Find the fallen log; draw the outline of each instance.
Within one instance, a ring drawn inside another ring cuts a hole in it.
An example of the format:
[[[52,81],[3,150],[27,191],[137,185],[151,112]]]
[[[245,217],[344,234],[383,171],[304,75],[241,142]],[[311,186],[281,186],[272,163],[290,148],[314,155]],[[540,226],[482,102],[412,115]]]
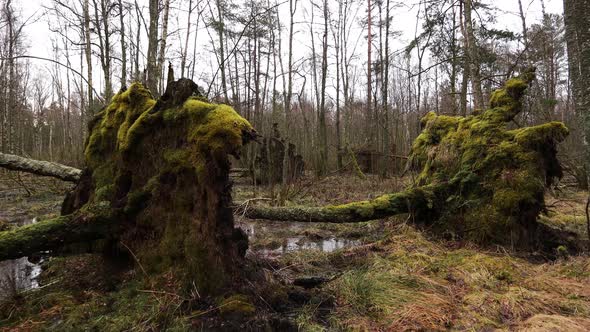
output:
[[[243,215],[251,219],[266,219],[276,221],[343,223],[363,222],[400,214],[409,213],[425,218],[427,214],[435,212],[433,203],[437,201],[437,197],[448,191],[449,185],[440,185],[419,187],[410,189],[397,193],[383,195],[372,200],[362,201],[339,205],[320,207],[293,206],[289,207],[272,207],[260,205],[255,205],[245,208]]]
[[[85,242],[108,237],[117,234],[119,225],[116,221],[116,213],[112,210],[106,201],[101,204],[88,207],[73,214],[42,221],[24,226],[8,231],[0,232],[0,261],[8,259],[14,259],[44,251],[59,248],[67,244]]]
[[[62,206],[62,217],[0,233],[0,259],[20,257],[38,251],[50,250],[63,245],[107,237],[118,241],[104,241],[113,248],[103,248],[106,253],[116,253],[120,243],[124,246],[150,275],[165,273],[175,278],[182,289],[197,289],[201,295],[218,293],[238,280],[247,247],[247,237],[241,230],[234,228],[231,206],[231,187],[229,179],[230,155],[238,158],[243,146],[258,135],[250,124],[229,106],[208,103],[199,93],[195,83],[186,78],[169,84],[163,96],[157,101],[153,99],[151,93],[138,82],[115,95],[110,102],[89,124],[89,135],[85,144],[85,168],[83,172],[68,170],[68,177],[50,167],[38,168],[47,164],[18,159],[4,167],[57,177],[70,181],[78,180],[76,186],[66,197]]]
[[[54,177],[65,181],[76,182],[80,179],[81,172],[79,169],[56,163],[46,161],[42,161],[25,158],[16,155],[0,153],[0,167],[16,171],[22,171],[38,175]]]

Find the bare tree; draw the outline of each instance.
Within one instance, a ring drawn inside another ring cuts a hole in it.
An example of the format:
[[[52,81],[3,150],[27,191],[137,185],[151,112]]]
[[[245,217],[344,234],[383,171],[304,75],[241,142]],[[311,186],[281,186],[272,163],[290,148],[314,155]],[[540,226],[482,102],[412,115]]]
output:
[[[120,34],[121,56],[121,87],[125,87],[127,82],[127,50],[125,38],[124,10],[122,0],[118,0],[119,13],[120,23]]]
[[[465,18],[465,27],[466,35],[464,36],[466,43],[466,53],[468,54],[469,64],[468,68],[469,68],[472,89],[473,89],[475,105],[474,104],[475,109],[481,109],[485,108],[485,104],[481,86],[480,67],[480,63],[477,46],[477,42],[474,33],[472,17],[472,8],[473,4],[472,0],[465,0],[464,10]]]
[[[157,94],[158,90],[159,74],[157,62],[157,58],[158,50],[157,52],[158,40],[158,26],[160,9],[158,0],[149,0],[149,20],[148,43],[146,76],[145,80],[148,88],[153,94]]]

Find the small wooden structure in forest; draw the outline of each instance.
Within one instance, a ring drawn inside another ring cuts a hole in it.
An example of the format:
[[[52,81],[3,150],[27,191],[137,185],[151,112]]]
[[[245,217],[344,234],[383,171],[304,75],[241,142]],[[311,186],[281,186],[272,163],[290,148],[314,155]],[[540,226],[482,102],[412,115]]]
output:
[[[256,182],[264,184],[272,184],[282,182],[283,176],[283,168],[287,165],[287,182],[291,182],[301,177],[304,172],[304,164],[303,157],[295,152],[296,148],[294,144],[286,142],[286,140],[282,138],[278,129],[278,124],[274,122],[271,136],[264,137],[257,156],[255,160],[254,173]],[[285,153],[287,158],[285,166]],[[287,151],[285,152],[285,146],[287,146]]]

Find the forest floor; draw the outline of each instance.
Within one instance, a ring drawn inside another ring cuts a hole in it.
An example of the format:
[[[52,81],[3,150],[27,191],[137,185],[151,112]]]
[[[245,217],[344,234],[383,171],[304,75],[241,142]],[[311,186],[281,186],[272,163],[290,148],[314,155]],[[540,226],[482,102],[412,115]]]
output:
[[[30,279],[36,274],[17,272],[20,268],[37,263],[12,263],[11,268],[0,269],[0,286],[23,279],[21,287],[0,287],[0,330],[171,330],[292,330],[313,331],[368,330],[372,331],[447,330],[590,331],[590,260],[587,255],[570,256],[563,247],[557,260],[551,260],[538,253],[524,253],[501,247],[482,247],[447,236],[443,238],[411,227],[407,216],[355,224],[311,224],[248,220],[242,217],[238,208],[236,224],[247,232],[250,238],[250,248],[247,254],[249,267],[257,277],[237,293],[213,299],[201,299],[198,294],[178,294],[169,275],[145,276],[140,268],[129,270],[106,262],[97,254],[83,254],[47,259],[42,263],[43,271],[33,284]],[[7,223],[23,223],[36,217],[40,220],[57,215],[67,186],[55,181],[30,177],[23,180],[29,190],[30,196],[17,178],[0,177],[0,228]],[[383,181],[372,177],[364,181],[351,176],[331,176],[320,181],[306,179],[288,191],[286,204],[324,205],[367,199],[403,188],[407,180],[393,179]],[[555,196],[547,195],[547,202],[550,212],[542,221],[586,236],[584,211],[587,192],[565,188]],[[249,204],[266,203],[266,198],[279,191],[239,184],[234,187],[234,200],[244,208]]]

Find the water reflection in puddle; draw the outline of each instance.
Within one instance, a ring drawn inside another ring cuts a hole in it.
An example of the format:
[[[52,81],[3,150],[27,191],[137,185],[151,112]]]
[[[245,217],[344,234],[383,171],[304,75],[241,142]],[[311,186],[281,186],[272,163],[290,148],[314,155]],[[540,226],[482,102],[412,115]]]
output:
[[[271,248],[264,248],[257,251],[267,254],[283,254],[289,252],[301,250],[319,250],[323,252],[330,252],[349,247],[361,245],[361,241],[334,237],[315,239],[311,239],[308,237],[299,235],[284,238],[278,246],[275,245]],[[295,233],[300,233],[304,231],[306,226],[299,223],[283,223],[280,225],[262,225],[255,223],[245,222],[237,225],[244,230],[250,240],[255,240],[257,236],[264,236],[259,234],[265,234],[272,233],[272,230],[279,228],[284,231],[286,229]]]
[[[319,250],[323,252],[331,252],[348,247],[359,245],[359,241],[346,239],[331,238],[315,240],[311,240],[301,236],[291,237],[285,239],[284,243],[277,248],[273,249],[263,249],[261,252],[281,254],[293,251],[302,250]]]
[[[13,295],[21,291],[39,287],[39,285],[36,279],[41,272],[41,261],[32,264],[27,257],[22,257],[22,258],[11,260],[0,261],[0,300]],[[21,226],[27,224],[35,223],[39,220],[35,219],[14,223],[18,226]]]

